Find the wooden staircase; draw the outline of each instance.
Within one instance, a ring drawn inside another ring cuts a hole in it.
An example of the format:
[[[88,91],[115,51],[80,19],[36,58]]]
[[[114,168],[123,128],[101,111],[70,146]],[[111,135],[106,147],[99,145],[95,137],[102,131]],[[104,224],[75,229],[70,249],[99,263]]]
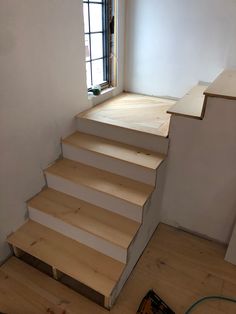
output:
[[[78,119],[79,130],[62,141],[62,149],[63,157],[45,170],[46,187],[28,202],[29,220],[15,232],[8,237],[8,242],[13,248],[14,252],[17,257],[43,271],[101,305],[109,309],[111,308],[159,222],[160,211],[157,204],[159,189],[157,171],[161,177],[164,170],[165,151],[168,145],[168,137],[130,129],[126,127],[122,127],[122,137],[125,133],[125,139],[136,137],[138,133],[146,139],[145,143],[152,140],[153,135],[163,143],[161,152],[149,150],[149,144],[138,147],[130,144],[121,137],[117,138],[117,126],[110,123],[104,126],[110,136],[102,137],[99,131],[101,126],[97,127],[97,121],[92,128],[86,124],[87,118],[80,124],[83,114],[79,114]]]
[[[149,112],[150,123],[159,123],[159,129],[155,130],[148,125],[139,128],[137,123],[127,123],[121,104],[126,100],[127,94],[118,97],[112,111],[118,120],[107,118],[109,102],[85,112],[77,116],[78,124],[78,131],[61,141],[63,157],[45,170],[46,186],[42,191],[28,202],[29,220],[7,239],[17,257],[50,275],[54,278],[93,300],[107,309],[111,308],[157,226],[160,221],[160,206],[165,175],[166,158],[169,142],[166,131],[169,126],[169,120],[164,120],[163,111],[160,119]],[[174,102],[169,100],[164,108],[174,116],[182,116],[202,120],[204,115],[210,97],[219,97],[223,99],[236,99],[236,94],[232,93],[236,80],[236,72],[225,71],[210,87],[199,85],[194,88],[173,107]],[[135,108],[133,104],[128,107],[128,111]],[[153,102],[152,108],[156,108]]]

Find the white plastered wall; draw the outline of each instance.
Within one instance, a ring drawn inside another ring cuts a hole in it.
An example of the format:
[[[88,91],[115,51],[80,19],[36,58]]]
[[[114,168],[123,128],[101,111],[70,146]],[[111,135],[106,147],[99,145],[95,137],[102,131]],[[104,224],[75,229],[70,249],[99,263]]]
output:
[[[224,68],[236,66],[236,2],[231,0],[149,0],[126,0],[127,7],[126,22],[125,90],[145,94],[161,96],[182,97],[189,89],[200,81],[211,82]]]
[[[207,104],[205,116],[203,120],[199,120],[177,116],[173,116],[171,120],[170,131],[170,143],[167,162],[167,169],[162,208],[162,221],[175,226],[180,227],[216,240],[221,242],[228,243],[235,222],[236,214],[236,173],[235,169],[236,151],[236,101],[210,97]]]

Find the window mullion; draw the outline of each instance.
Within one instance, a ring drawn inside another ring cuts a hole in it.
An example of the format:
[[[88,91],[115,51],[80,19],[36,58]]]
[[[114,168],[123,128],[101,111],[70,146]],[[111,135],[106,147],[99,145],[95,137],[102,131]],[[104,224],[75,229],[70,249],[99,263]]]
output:
[[[88,20],[89,32],[88,36],[89,34],[89,38],[90,54],[90,67],[91,81],[91,85],[93,85],[93,78],[92,63],[92,53],[91,38],[91,28],[90,13],[90,5],[88,2]]]

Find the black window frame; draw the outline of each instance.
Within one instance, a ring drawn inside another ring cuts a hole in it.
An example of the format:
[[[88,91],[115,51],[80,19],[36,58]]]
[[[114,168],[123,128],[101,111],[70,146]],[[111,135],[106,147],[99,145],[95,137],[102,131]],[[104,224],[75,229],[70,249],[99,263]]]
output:
[[[87,0],[83,0],[83,4],[87,4],[88,6],[88,25],[89,29],[88,32],[85,32],[84,35],[88,35],[89,39],[89,45],[90,49],[89,54],[90,52],[89,60],[85,60],[86,64],[90,63],[91,86],[93,86],[94,85],[93,80],[93,67],[92,62],[98,60],[103,60],[103,75],[104,81],[99,84],[100,86],[101,84],[102,89],[109,87],[111,83],[110,72],[110,49],[111,45],[110,38],[110,30],[111,8],[111,0],[103,0],[99,1]],[[90,12],[90,4],[98,4],[102,5],[102,31],[97,31],[93,32],[91,31]],[[91,35],[93,34],[97,34],[99,33],[103,35],[103,53],[102,57],[93,59],[92,56]],[[91,90],[91,87],[88,87],[88,91]]]

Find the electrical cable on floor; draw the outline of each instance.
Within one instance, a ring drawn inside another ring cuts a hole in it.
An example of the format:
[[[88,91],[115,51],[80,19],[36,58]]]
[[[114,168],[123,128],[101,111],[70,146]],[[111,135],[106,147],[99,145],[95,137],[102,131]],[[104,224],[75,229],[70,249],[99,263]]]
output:
[[[211,300],[220,300],[232,302],[236,303],[236,299],[228,297],[220,296],[206,296],[208,297],[204,297],[200,299],[190,306],[190,307],[185,313],[185,314],[189,314],[192,313],[195,308],[200,304],[206,301]]]

